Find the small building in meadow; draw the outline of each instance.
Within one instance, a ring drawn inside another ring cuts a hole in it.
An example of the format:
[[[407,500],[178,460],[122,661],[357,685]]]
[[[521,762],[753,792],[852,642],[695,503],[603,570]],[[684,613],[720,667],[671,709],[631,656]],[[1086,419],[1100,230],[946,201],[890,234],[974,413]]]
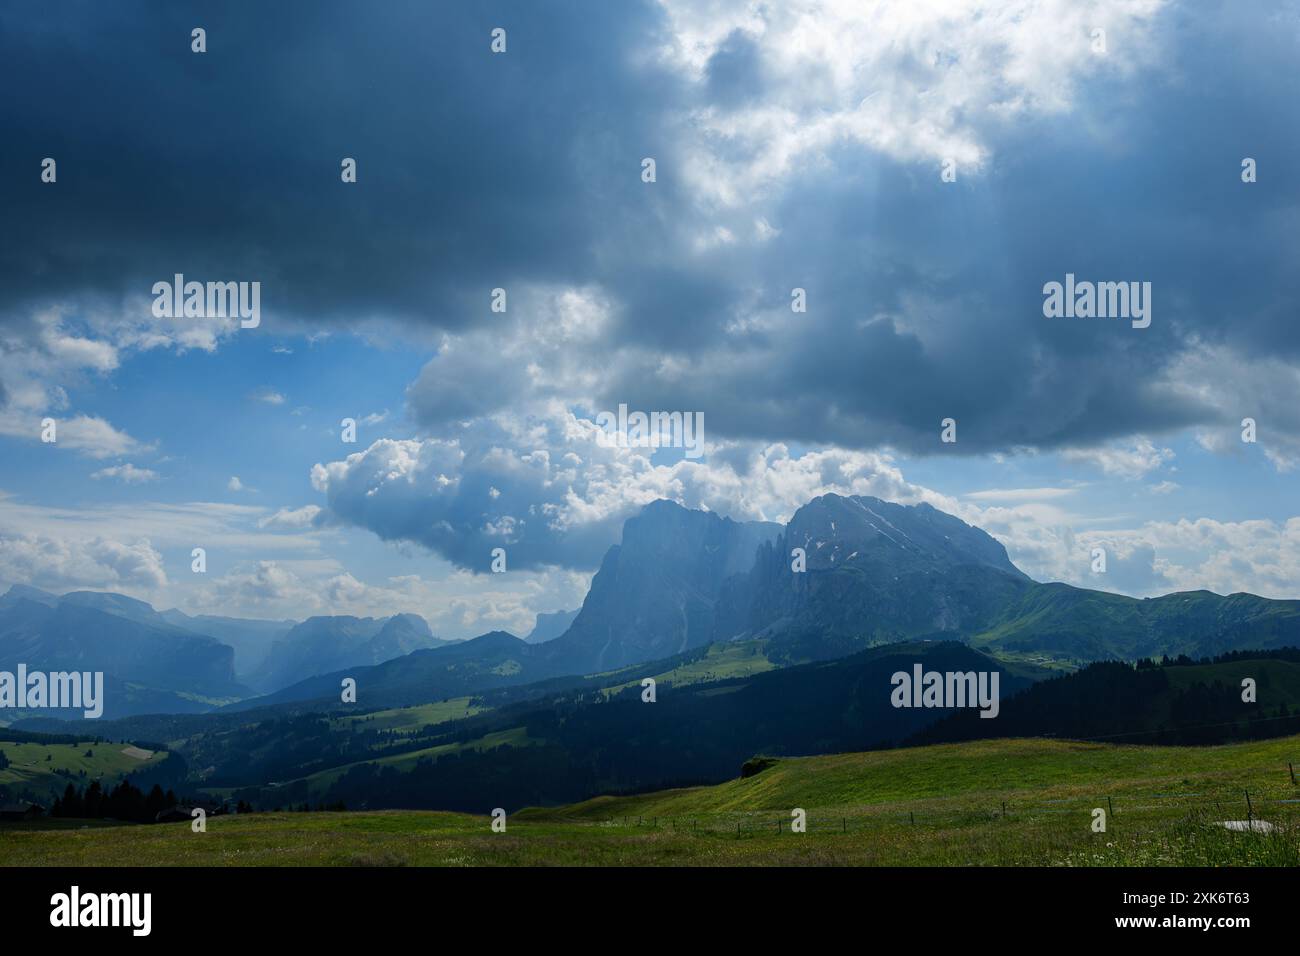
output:
[[[0,820],[7,821],[16,821],[37,819],[45,813],[45,808],[40,804],[23,801],[21,802],[9,802],[0,804]]]

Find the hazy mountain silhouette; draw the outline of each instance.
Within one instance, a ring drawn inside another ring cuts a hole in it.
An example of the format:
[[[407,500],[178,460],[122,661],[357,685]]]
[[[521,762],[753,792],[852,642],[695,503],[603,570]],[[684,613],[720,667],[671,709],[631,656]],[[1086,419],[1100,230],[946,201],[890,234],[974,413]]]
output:
[[[579,609],[573,610],[564,610],[548,613],[539,613],[532,631],[523,638],[525,642],[531,644],[540,644],[560,636],[567,630],[579,613]]]
[[[445,646],[454,642],[444,641],[434,636],[423,618],[414,614],[399,614],[388,618],[361,618],[345,615],[312,617],[293,627],[272,645],[258,682],[262,687],[277,690],[308,678],[345,668],[369,666],[422,649]]]
[[[562,668],[571,673],[599,671],[668,656],[709,642],[714,631],[715,608],[726,579],[751,569],[759,545],[778,536],[781,525],[767,522],[737,522],[710,512],[690,510],[663,499],[652,503],[624,523],[621,543],[609,549],[573,624],[564,634],[544,646]]]

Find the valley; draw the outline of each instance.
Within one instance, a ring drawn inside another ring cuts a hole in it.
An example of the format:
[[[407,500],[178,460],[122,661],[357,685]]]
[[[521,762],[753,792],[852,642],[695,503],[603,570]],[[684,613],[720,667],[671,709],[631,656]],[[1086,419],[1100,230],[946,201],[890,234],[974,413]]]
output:
[[[72,785],[161,782],[186,798],[258,811],[219,825],[256,831],[289,807],[348,807],[348,814],[294,815],[294,827],[328,819],[401,829],[387,811],[477,814],[502,806],[518,827],[596,827],[584,837],[615,847],[648,835],[625,820],[691,817],[693,830],[748,839],[748,821],[777,808],[759,799],[796,767],[816,769],[803,782],[811,843],[836,815],[852,859],[868,851],[853,830],[892,819],[868,808],[903,800],[910,818],[978,820],[958,780],[976,772],[961,755],[997,752],[1003,778],[1043,790],[1034,826],[1052,840],[1049,808],[1104,767],[1117,771],[1140,744],[1148,764],[1191,757],[1191,747],[1252,746],[1300,734],[1300,603],[1199,592],[1142,600],[1028,579],[989,535],[931,507],[825,495],[798,510],[786,526],[736,522],[660,500],[626,523],[622,542],[610,549],[580,610],[543,615],[527,641],[500,630],[455,643],[437,639],[418,616],[312,618],[304,622],[252,622],[268,643],[253,651],[242,638],[227,646],[193,628],[229,633],[233,619],[188,617],[119,595],[83,593],[58,597],[18,587],[0,599],[0,660],[27,651],[58,657],[79,646],[68,620],[89,621],[115,642],[106,692],[110,699],[140,655],[152,654],[153,686],[132,682],[134,704],[90,723],[27,710],[0,733],[15,739],[23,770],[0,771],[2,796],[39,802]],[[56,771],[84,724],[125,754],[132,745],[152,754],[148,768],[117,761]],[[833,786],[838,761],[827,754],[856,755],[854,766],[906,786],[886,793],[875,776]],[[933,753],[953,754],[947,792],[927,790]],[[920,676],[945,678],[953,696],[922,694]],[[734,791],[745,796],[732,811],[697,803]],[[1055,781],[1037,773],[1052,752],[1063,774]],[[653,833],[687,858],[702,847]],[[1259,699],[1244,703],[1239,686],[1247,676],[1258,685]],[[356,703],[339,699],[341,678],[356,680]],[[594,806],[609,811],[600,828],[589,816]],[[919,684],[900,699],[899,676]],[[1034,749],[1073,740],[1066,753]],[[956,841],[991,838],[963,830]],[[53,774],[34,772],[44,755]],[[225,691],[233,700],[200,696]]]

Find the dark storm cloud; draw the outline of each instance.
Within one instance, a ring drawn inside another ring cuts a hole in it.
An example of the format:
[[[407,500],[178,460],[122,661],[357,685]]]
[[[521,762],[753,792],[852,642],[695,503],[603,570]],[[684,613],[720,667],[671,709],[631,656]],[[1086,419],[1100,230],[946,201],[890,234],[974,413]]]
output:
[[[631,44],[654,36],[656,11],[647,5],[567,2],[540,4],[394,2],[371,6],[295,2],[206,6],[142,3],[45,5],[0,13],[0,96],[6,143],[0,165],[7,224],[0,248],[1,309],[52,296],[148,294],[150,285],[178,271],[197,279],[261,278],[267,315],[324,322],[392,315],[456,327],[485,311],[488,288],[519,278],[578,279],[587,272],[603,214],[583,200],[621,177],[635,179],[654,102],[665,97],[655,75],[642,76],[624,60]],[[48,155],[58,160],[58,186],[39,183],[40,161]],[[506,55],[489,53],[490,30],[499,25],[509,30]],[[341,158],[357,158],[358,185],[340,183]],[[208,53],[190,52],[190,30],[206,28]]]
[[[646,64],[664,23],[653,4],[277,4],[190,12],[173,5],[61,5],[0,14],[0,102],[7,132],[0,170],[8,221],[0,240],[0,313],[52,298],[146,294],[153,281],[170,277],[262,279],[265,316],[332,325],[381,316],[463,330],[487,315],[487,290],[500,284],[598,284],[618,305],[599,339],[572,345],[582,363],[609,371],[597,399],[648,409],[704,410],[711,436],[973,453],[1018,446],[1061,447],[1229,420],[1243,412],[1213,407],[1192,382],[1169,382],[1188,349],[1224,347],[1252,359],[1300,355],[1300,273],[1294,268],[1300,190],[1289,168],[1300,149],[1294,33],[1227,7],[1161,15],[1164,62],[1126,78],[1088,80],[1066,113],[978,123],[990,163],[942,185],[936,163],[887,160],[854,142],[800,165],[744,211],[714,210],[693,193],[682,172],[691,106],[741,111],[761,100],[767,80],[751,37],[734,32],[711,58],[697,87]],[[1044,319],[1041,287],[1070,273],[1092,281],[1151,281],[1155,320],[1143,331],[1116,320]],[[507,407],[527,393],[491,353],[464,358],[461,401],[445,387],[413,412],[429,428]],[[763,215],[780,232],[767,242],[695,246],[715,217],[731,225]],[[957,448],[938,446],[939,419],[959,419]],[[487,34],[496,25],[509,30],[509,53],[492,57]],[[38,183],[39,160],[59,159],[58,187]],[[359,160],[359,185],[339,183],[341,157]],[[209,53],[189,53],[189,29],[207,28]],[[692,367],[686,379],[659,373],[665,355]],[[791,287],[808,289],[809,313],[789,312]],[[1240,183],[1242,157],[1259,160],[1260,182]],[[659,182],[640,183],[639,161],[656,156]],[[738,332],[732,325],[757,311],[770,320]],[[618,349],[643,350],[647,360],[612,361]]]
[[[773,313],[775,324],[736,338],[729,349],[710,352],[687,385],[642,375],[612,383],[604,398],[642,408],[702,408],[714,434],[860,446],[888,443],[915,452],[983,452],[1019,446],[1051,448],[1237,420],[1257,405],[1216,409],[1199,391],[1211,382],[1182,379],[1179,361],[1192,348],[1225,348],[1251,360],[1300,358],[1300,271],[1295,269],[1300,190],[1289,159],[1300,154],[1300,89],[1292,68],[1296,35],[1272,35],[1222,9],[1217,20],[1169,22],[1170,63],[1130,86],[1100,82],[1069,113],[990,132],[991,163],[984,172],[961,171],[957,184],[940,184],[937,169],[842,150],[831,156],[837,175],[797,179],[770,217],[782,230],[744,269]],[[1117,320],[1047,319],[1042,312],[1044,282],[1063,280],[1068,271],[1081,280],[1152,282],[1155,321],[1145,330]],[[950,416],[959,421],[959,444],[941,446],[939,421]],[[790,288],[807,287],[809,313],[789,312]],[[1260,182],[1243,184],[1240,161],[1249,155],[1260,163]],[[1262,381],[1234,383],[1237,395],[1266,387]],[[724,315],[717,310],[689,313],[696,324]]]

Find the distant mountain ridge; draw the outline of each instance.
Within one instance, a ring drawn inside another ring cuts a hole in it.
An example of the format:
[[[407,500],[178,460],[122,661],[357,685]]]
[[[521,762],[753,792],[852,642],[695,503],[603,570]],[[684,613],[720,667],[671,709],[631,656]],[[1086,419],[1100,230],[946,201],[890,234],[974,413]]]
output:
[[[969,635],[971,645],[1005,656],[1044,655],[1080,663],[1102,660],[1131,660],[1163,656],[1209,657],[1237,650],[1267,650],[1300,646],[1300,601],[1271,599],[1241,592],[1225,596],[1206,591],[1179,592],[1143,599],[1053,583],[1028,586],[983,628]]]
[[[368,666],[424,649],[455,644],[433,636],[424,618],[414,614],[397,614],[387,618],[315,617],[303,622],[255,620],[206,615],[193,617],[175,609],[159,612],[146,602],[114,592],[74,591],[59,596],[25,585],[14,585],[0,597],[0,669],[23,663],[31,669],[104,671],[106,688],[105,715],[115,718],[152,712],[195,713],[280,688],[335,668]],[[43,716],[73,719],[77,714],[46,711]],[[35,714],[7,712],[0,717],[20,720]]]
[[[157,709],[204,710],[203,698],[218,700],[247,695],[250,691],[236,680],[233,666],[234,650],[212,638],[175,628],[157,615],[155,621],[133,604],[120,605],[123,615],[103,610],[81,593],[69,600],[55,599],[52,604],[25,591],[9,591],[0,602],[0,669],[14,671],[20,662],[32,670],[104,672],[105,676],[104,716],[115,717]],[[13,719],[21,714],[6,711],[4,718]]]
[[[264,664],[274,642],[282,638],[297,622],[290,620],[265,620],[206,615],[190,616],[176,609],[159,612],[165,620],[173,625],[194,633],[210,636],[232,647],[235,652],[234,666],[237,677],[255,689],[264,689],[262,675]]]
[[[52,607],[66,605],[90,608],[138,623],[163,630],[177,630],[217,640],[235,650],[234,668],[237,679],[257,686],[256,674],[273,641],[286,633],[296,622],[290,620],[273,621],[205,615],[191,617],[175,608],[160,612],[144,601],[114,592],[86,591],[72,591],[59,596],[25,585],[13,585],[0,599],[0,611],[21,598]]]
[[[1034,582],[1011,562],[1003,545],[987,533],[927,504],[907,506],[871,497],[826,494],[801,507],[784,527],[770,522],[739,522],[665,501],[654,501],[625,523],[622,541],[609,549],[571,626],[559,637],[532,646],[502,631],[466,641],[453,656],[421,651],[371,670],[352,668],[347,673],[370,690],[369,702],[392,706],[436,699],[437,694],[467,694],[565,676],[597,673],[664,658],[717,641],[763,638],[770,659],[785,665],[843,657],[871,647],[911,640],[960,641],[999,658],[1079,666],[1090,661],[1183,653],[1202,656],[1240,648],[1300,647],[1300,603],[1244,595],[1180,594],[1145,600],[1069,586]],[[284,688],[271,696],[239,707],[337,697],[341,671]],[[804,550],[805,570],[793,571],[795,548]]]
[[[312,617],[294,626],[272,644],[263,669],[262,686],[275,691],[310,677],[335,671],[343,668],[369,666],[419,650],[445,646],[454,643],[434,637],[423,617],[405,612],[386,618],[361,618],[345,615]]]
[[[1040,585],[1019,570],[993,536],[927,504],[902,505],[871,497],[826,494],[798,509],[787,524],[740,522],[666,501],[652,502],[625,523],[621,542],[608,550],[581,608],[562,634],[536,644],[499,631],[455,644],[436,639],[419,616],[311,618],[289,629],[271,646],[258,686],[270,695],[240,703],[239,709],[307,701],[337,702],[341,678],[354,677],[367,705],[401,706],[575,675],[600,673],[666,658],[718,641],[760,639],[771,662],[781,665],[838,658],[884,644],[916,640],[959,641],[994,657],[1071,668],[1093,661],[1174,655],[1208,656],[1245,648],[1300,647],[1300,602],[1193,591],[1143,600],[1056,583]],[[84,591],[56,605],[71,609],[87,604],[110,609],[113,617],[185,634],[142,602]],[[50,596],[27,589],[0,598],[0,618],[16,605],[48,613]]]
[[[917,638],[957,639],[1000,657],[1050,660],[1076,666],[1092,661],[1171,655],[1209,656],[1243,648],[1263,649],[1300,646],[1300,601],[1274,600],[1247,594],[1220,596],[1207,591],[1179,593],[1144,599],[1031,579],[1012,564],[1003,546],[990,535],[926,504],[903,506],[863,496],[823,495],[797,511],[778,540],[760,550],[752,571],[729,581],[719,605],[716,639],[766,637],[786,660],[838,657],[867,646]],[[793,548],[804,548],[808,568],[800,574],[791,570]]]
[[[545,650],[550,645],[530,645],[507,632],[495,631],[461,642],[447,642],[439,647],[418,650],[404,656],[369,666],[346,667],[302,680],[266,696],[230,705],[226,710],[243,710],[299,701],[318,700],[332,708],[339,703],[341,682],[349,677],[356,681],[357,703],[364,706],[400,707],[546,679],[566,673],[561,664]]]

